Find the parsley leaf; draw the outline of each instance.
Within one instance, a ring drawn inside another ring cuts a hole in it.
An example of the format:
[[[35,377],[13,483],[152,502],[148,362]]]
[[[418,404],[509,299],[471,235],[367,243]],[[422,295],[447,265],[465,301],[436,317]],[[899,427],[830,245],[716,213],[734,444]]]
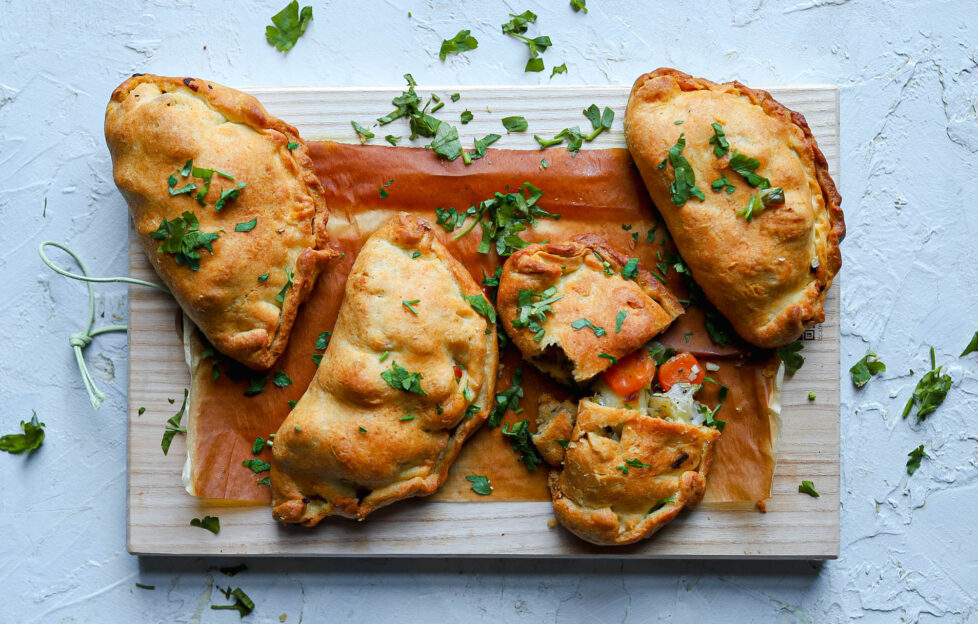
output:
[[[416,309],[412,306],[421,302],[418,298],[413,300],[402,300],[402,305],[409,311],[417,317],[418,313]]]
[[[758,195],[751,195],[751,196],[746,206],[742,210],[737,212],[736,214],[745,218],[747,222],[751,222],[753,218],[756,214],[760,214],[763,210],[764,206]]]
[[[355,121],[351,120],[351,124],[356,133],[357,134],[361,144],[365,144],[368,140],[374,138],[375,134],[362,126]]]
[[[256,227],[257,221],[257,216],[249,221],[236,224],[235,231],[242,232],[248,232],[252,230]]]
[[[231,188],[222,190],[220,195],[214,206],[215,210],[219,211],[223,209],[228,201],[237,199],[242,189],[246,187],[246,183],[242,182]]]
[[[617,466],[616,469],[621,471],[623,475],[629,473],[629,467],[638,468],[642,468],[651,467],[651,464],[647,464],[638,459],[632,458],[634,459],[626,459],[624,465]]]
[[[421,387],[420,382],[423,378],[422,374],[416,372],[410,373],[403,367],[398,365],[396,361],[392,361],[391,369],[381,372],[381,376],[392,388],[421,395],[427,395]]]
[[[508,132],[523,132],[527,130],[528,126],[527,120],[521,116],[511,116],[502,118],[501,122]]]
[[[168,419],[161,442],[161,447],[165,456],[167,455],[173,439],[177,433],[186,433],[186,429],[181,427],[181,422],[187,406],[189,390],[185,388],[184,393],[184,398],[180,409],[175,415]]]
[[[252,612],[255,606],[254,602],[239,588],[232,589],[229,587],[221,591],[227,599],[234,597],[235,603],[231,605],[211,605],[211,610],[235,610],[239,612],[239,618],[246,616]]]
[[[467,124],[473,120],[474,116],[471,111],[465,109],[460,115],[460,121],[463,125]]]
[[[768,179],[756,173],[761,163],[757,159],[746,156],[735,150],[729,161],[730,168],[743,177],[750,186],[763,189],[770,188],[770,183]]]
[[[819,494],[815,489],[815,487],[812,481],[803,480],[798,488],[798,493],[805,493],[813,497],[818,498]]]
[[[602,352],[597,355],[600,357],[606,359],[610,361],[612,365],[617,364],[618,361],[617,358],[607,353]]]
[[[41,446],[45,437],[45,433],[43,429],[45,423],[38,421],[36,412],[33,412],[33,416],[29,422],[20,421],[20,426],[23,433],[8,434],[0,437],[0,450],[11,454],[20,455],[29,452],[33,452]]]
[[[202,519],[194,518],[190,521],[190,525],[208,530],[214,534],[218,534],[220,530],[220,521],[218,517],[205,515]]]
[[[268,374],[259,374],[261,375],[256,375],[249,378],[249,387],[244,391],[244,395],[250,397],[258,394],[262,392],[268,380]]]
[[[850,368],[851,377],[853,382],[857,388],[861,388],[874,376],[880,372],[886,371],[886,367],[884,363],[880,361],[874,352],[868,351],[866,355]]]
[[[502,33],[506,34],[521,40],[528,46],[530,57],[525,67],[524,72],[538,72],[544,70],[544,63],[538,56],[552,46],[552,42],[548,36],[542,36],[531,39],[523,34],[528,31],[528,25],[536,22],[537,15],[528,10],[519,15],[509,14],[512,19],[508,22],[501,25]]]
[[[596,104],[591,104],[588,108],[583,111],[584,116],[591,122],[593,133],[585,137],[585,140],[590,142],[606,129],[610,129],[614,118],[614,113],[609,107],[605,107],[603,112],[600,112]]]
[[[439,55],[440,60],[445,61],[448,54],[457,54],[462,52],[476,49],[478,46],[478,42],[476,38],[470,34],[470,30],[461,30],[451,39],[447,39],[442,42]]]
[[[973,352],[978,351],[978,331],[976,331],[973,337],[970,342],[964,350],[959,357],[963,357]]]
[[[560,215],[551,214],[536,205],[538,201],[543,195],[543,191],[528,182],[524,182],[519,188],[518,192],[504,194],[496,192],[493,198],[482,201],[478,208],[473,205],[461,216],[456,212],[455,226],[459,227],[470,214],[475,217],[471,225],[455,237],[456,240],[470,232],[477,224],[481,224],[482,240],[477,250],[480,253],[488,253],[494,246],[499,256],[507,256],[529,244],[517,235],[536,224],[538,218],[560,219]],[[443,213],[436,211],[439,216],[438,223],[443,225],[447,231],[452,231],[442,219]]]
[[[488,477],[481,475],[467,475],[466,479],[472,483],[471,489],[478,494],[483,495],[491,495],[492,489]]]
[[[395,136],[389,134],[384,137],[387,142],[396,147],[398,142],[403,138],[400,136]]]
[[[265,448],[266,442],[262,437],[258,436],[253,444],[252,450],[253,454],[257,455]],[[269,440],[269,445],[271,442]]]
[[[534,340],[539,343],[545,334],[543,324],[547,321],[546,313],[554,314],[551,304],[561,299],[565,295],[557,295],[556,286],[552,286],[538,293],[526,288],[518,291],[517,310],[517,315],[512,321],[513,327],[517,329],[528,328],[534,335]]]
[[[586,327],[592,330],[595,336],[598,337],[604,336],[607,332],[603,327],[596,326],[589,320],[585,318],[581,318],[571,323],[572,328],[576,330],[582,329]]]
[[[242,463],[243,466],[250,469],[253,473],[258,474],[270,470],[270,463],[266,461],[256,458],[245,460]]]
[[[789,374],[794,374],[797,370],[801,368],[804,362],[804,357],[799,353],[803,348],[801,341],[796,341],[792,343],[777,349],[777,355],[785,365],[786,369]]]
[[[447,159],[453,161],[462,155],[462,149],[457,129],[449,124],[439,121],[436,129],[434,138],[430,145],[431,150],[438,155]]]
[[[317,337],[315,345],[315,350],[325,350],[328,346],[331,339],[332,332],[326,331],[320,333]]]
[[[622,268],[621,276],[625,279],[634,279],[638,274],[638,268],[639,258],[630,258]]]
[[[721,392],[721,401],[718,405],[711,409],[704,405],[699,404],[697,409],[704,417],[704,426],[715,427],[718,431],[722,432],[727,421],[716,419],[715,417],[721,406],[727,390],[725,386],[723,386]]]
[[[266,41],[282,52],[286,52],[294,46],[299,37],[303,35],[309,22],[313,19],[312,6],[303,7],[300,14],[298,0],[294,0],[271,18],[273,26],[266,26]]]
[[[208,233],[199,231],[199,221],[193,212],[185,211],[181,216],[171,220],[163,218],[158,229],[147,234],[153,239],[161,242],[157,249],[157,253],[172,253],[177,264],[189,268],[194,271],[199,270],[200,251],[201,247],[213,254],[212,242],[220,238],[218,233]]]
[[[284,304],[284,300],[287,292],[293,287],[294,283],[293,279],[294,275],[292,269],[288,267],[286,267],[285,271],[287,279],[285,283],[280,291],[277,295],[275,299],[279,304]]]
[[[519,407],[519,403],[524,394],[521,386],[523,369],[518,367],[514,372],[510,379],[511,385],[507,390],[497,393],[495,398],[496,404],[492,410],[487,420],[488,425],[493,427],[499,426],[505,414],[509,409],[517,413],[522,411]]]
[[[627,310],[621,310],[617,313],[616,320],[616,333],[620,333],[622,327],[627,315]]]
[[[555,75],[560,74],[566,74],[568,71],[565,62],[560,65],[554,66],[550,77],[552,79]]]
[[[575,12],[583,11],[584,13],[588,13],[588,10],[586,6],[586,0],[570,0],[570,4]]]
[[[532,441],[532,434],[529,429],[529,421],[525,419],[518,422],[503,424],[501,431],[503,435],[511,437],[510,443],[514,451],[520,455],[520,460],[530,471],[534,471],[539,465],[543,463],[543,460]],[[507,425],[510,425],[507,430]]]
[[[906,463],[906,466],[908,475],[913,475],[919,467],[923,458],[930,458],[924,451],[924,445],[922,444],[907,454],[909,458]]]
[[[714,136],[708,140],[710,144],[714,145],[713,150],[714,154],[718,158],[722,157],[729,152],[729,144],[726,138],[722,124],[715,122],[711,124],[714,131]]]
[[[668,149],[666,160],[662,161],[659,167],[663,169],[667,160],[672,166],[674,171],[674,179],[671,185],[671,201],[677,206],[682,207],[691,197],[695,197],[701,201],[705,201],[704,195],[695,182],[695,174],[690,163],[682,154],[686,144],[684,133],[681,133],[675,145]]]
[[[736,187],[730,183],[725,175],[711,183],[711,189],[716,192],[724,191],[728,194],[731,194],[736,191]]]
[[[273,380],[273,384],[278,387],[286,387],[293,384],[293,382],[289,376],[285,371],[279,370],[274,373]]]
[[[470,296],[466,295],[462,295],[470,304],[473,309],[479,314],[488,319],[490,323],[496,323],[496,312],[483,295],[482,294]]]
[[[904,410],[902,417],[906,418],[916,404],[917,410],[917,422],[919,423],[942,404],[952,384],[951,376],[942,373],[942,367],[936,367],[934,350],[932,346],[930,350],[931,370],[926,373],[918,383]]]

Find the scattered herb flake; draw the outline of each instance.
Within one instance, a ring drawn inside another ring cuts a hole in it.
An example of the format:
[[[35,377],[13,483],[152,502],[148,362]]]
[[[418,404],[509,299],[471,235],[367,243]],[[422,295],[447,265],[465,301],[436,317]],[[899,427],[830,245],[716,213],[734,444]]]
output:
[[[220,530],[220,521],[218,517],[205,515],[202,519],[194,518],[190,521],[190,525],[208,530],[214,534],[218,534]]]
[[[253,473],[258,474],[270,470],[270,463],[266,461],[256,458],[241,461],[243,466],[250,469]]]
[[[902,417],[906,419],[915,405],[917,409],[917,422],[919,423],[942,404],[952,384],[951,376],[942,373],[942,367],[936,367],[934,348],[930,348],[931,369],[919,381],[903,412]]]
[[[624,279],[634,279],[638,274],[638,268],[639,258],[630,258],[622,268],[621,275]]]
[[[381,376],[392,388],[421,395],[426,395],[420,384],[423,378],[422,374],[415,372],[409,372],[403,367],[398,365],[396,361],[392,361],[391,369],[381,372]]]
[[[272,25],[266,27],[266,38],[268,42],[282,52],[287,52],[295,45],[299,37],[303,35],[309,23],[313,18],[312,6],[303,7],[300,12],[297,0],[292,0],[283,10],[271,17]]]
[[[960,355],[959,357],[963,357],[973,352],[978,351],[978,332],[977,330],[969,343],[965,349]]]
[[[663,168],[667,160],[672,166],[674,171],[674,179],[671,185],[671,201],[678,207],[683,206],[691,197],[695,197],[701,201],[705,201],[704,195],[695,182],[695,174],[691,165],[682,153],[686,145],[684,133],[681,133],[675,144],[667,151],[667,157],[659,167]]]
[[[242,232],[248,232],[254,229],[257,223],[257,216],[249,221],[236,224],[235,231]]]
[[[868,351],[866,355],[850,368],[851,377],[852,381],[857,388],[863,387],[872,377],[881,372],[886,372],[886,365],[878,359],[877,355],[872,351]]]
[[[460,30],[453,38],[444,40],[441,45],[439,56],[440,60],[445,61],[448,54],[457,54],[462,52],[476,49],[478,46],[478,42],[476,38],[470,34],[470,30]]]
[[[362,126],[355,121],[351,120],[351,124],[357,135],[361,143],[361,144],[365,144],[368,140],[374,138],[375,134]]]
[[[324,331],[319,334],[316,341],[315,346],[315,350],[325,350],[328,346],[331,340],[332,332],[328,331]]]
[[[555,66],[552,68],[552,72],[550,76],[551,80],[556,74],[566,74],[568,71],[565,62],[560,65]]]
[[[511,410],[515,413],[520,413],[519,403],[524,394],[521,386],[523,369],[518,367],[510,378],[510,387],[506,390],[496,394],[495,400],[496,405],[492,410],[487,420],[488,425],[493,427],[499,426],[506,412]]]
[[[299,147],[299,143],[297,142],[291,142],[287,143],[287,150],[292,151]]]
[[[509,117],[504,117],[501,121],[507,132],[525,132],[528,128],[528,122],[523,116],[511,116]]]
[[[268,374],[253,375],[249,380],[249,387],[244,391],[244,395],[249,397],[254,396],[262,392],[268,380]]]
[[[136,582],[135,585],[138,588],[146,590],[155,590],[155,585],[148,585]]]
[[[924,451],[924,445],[922,444],[907,454],[909,458],[906,463],[906,466],[908,475],[913,475],[919,467],[923,458],[930,458]]]
[[[472,483],[471,489],[478,494],[483,495],[489,495],[493,492],[488,477],[481,475],[467,475],[466,479]]]
[[[149,232],[150,237],[161,242],[157,249],[157,253],[173,253],[175,262],[179,265],[185,266],[196,272],[199,268],[199,262],[201,255],[200,249],[205,249],[213,254],[212,243],[220,237],[217,232],[209,233],[199,231],[199,221],[193,212],[185,211],[180,217],[170,220],[163,218],[157,231]]]
[[[799,353],[803,348],[801,341],[796,341],[792,343],[777,349],[777,355],[785,365],[788,373],[793,374],[803,366],[804,362],[804,357]]]
[[[744,178],[750,186],[763,189],[770,188],[770,183],[768,179],[756,173],[761,163],[755,158],[749,157],[735,150],[729,161],[729,167]]]
[[[288,267],[286,267],[285,271],[287,279],[285,283],[280,291],[277,295],[275,299],[277,303],[284,304],[284,300],[287,292],[293,287],[294,283],[293,279],[294,275],[292,269]]]
[[[618,362],[617,358],[609,354],[603,352],[598,354],[598,358],[599,357],[609,360],[611,364],[615,364]]]
[[[42,422],[38,421],[36,413],[34,411],[31,420],[27,422],[21,420],[20,425],[23,433],[8,434],[0,437],[0,450],[15,455],[19,455],[37,450],[42,444],[45,437],[45,433],[43,429],[46,425]]]
[[[293,384],[293,382],[289,376],[284,370],[279,370],[274,373],[273,380],[273,384],[278,387],[286,387]]]
[[[402,305],[413,314],[416,316],[418,315],[418,311],[411,306],[418,304],[420,301],[418,298],[413,300],[402,300]]]
[[[258,454],[265,448],[266,442],[262,437],[258,436],[255,440],[253,444],[252,451],[254,455]]]
[[[211,610],[235,610],[239,612],[239,618],[246,616],[252,612],[255,606],[254,602],[238,587],[233,590],[229,587],[224,590],[219,590],[224,594],[225,598],[229,599],[233,597],[236,601],[231,605],[211,605]]]
[[[729,152],[729,144],[726,138],[722,124],[715,122],[711,124],[714,131],[713,137],[709,139],[709,144],[714,145],[713,152],[717,158],[723,157],[725,155]]]
[[[586,0],[570,0],[570,4],[575,12],[583,11],[584,13],[588,13],[588,10],[586,6]]]
[[[576,330],[582,329],[586,327],[592,330],[595,336],[598,337],[604,336],[607,332],[603,327],[595,326],[591,321],[586,318],[581,318],[571,323],[572,328]]]
[[[181,421],[186,409],[189,390],[185,388],[184,393],[184,398],[180,408],[176,414],[168,419],[161,442],[161,447],[165,456],[167,455],[173,439],[177,433],[186,433],[186,429],[181,427]]]
[[[627,315],[627,310],[621,310],[617,313],[616,320],[616,334],[620,332]]]
[[[512,321],[513,327],[517,329],[527,328],[533,334],[535,342],[540,342],[545,334],[543,324],[547,321],[546,313],[554,314],[551,304],[561,299],[564,295],[557,295],[556,287],[552,286],[539,293],[526,289],[518,290],[517,315]]]
[[[503,424],[501,430],[502,434],[511,438],[510,442],[514,451],[520,455],[520,460],[528,470],[533,471],[544,462],[532,441],[532,434],[529,428],[529,421],[525,419],[518,422]]]
[[[812,481],[803,480],[798,488],[798,492],[807,494],[815,498],[819,498],[819,493],[815,489],[815,487]]]

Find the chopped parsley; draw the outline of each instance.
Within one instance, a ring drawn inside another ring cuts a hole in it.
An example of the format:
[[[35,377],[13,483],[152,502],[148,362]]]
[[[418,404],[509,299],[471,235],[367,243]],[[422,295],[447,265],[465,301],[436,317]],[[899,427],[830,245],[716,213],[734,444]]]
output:
[[[194,518],[190,521],[190,525],[208,530],[214,534],[218,534],[220,530],[220,521],[218,517],[205,515],[202,519]]]
[[[552,79],[555,75],[560,74],[566,74],[568,70],[567,71],[566,63],[562,63],[561,65],[553,66],[550,78]]]
[[[746,156],[735,150],[729,161],[729,167],[744,178],[747,183],[752,187],[764,189],[770,188],[770,183],[768,179],[756,173],[761,163],[757,159]]]
[[[684,333],[684,341],[688,344],[694,332],[691,330]]]
[[[798,488],[798,492],[807,494],[815,498],[819,498],[819,493],[815,489],[815,487],[812,481],[803,480]]]
[[[877,355],[872,351],[868,351],[866,355],[850,368],[852,381],[857,388],[864,387],[872,377],[881,372],[886,372],[886,365],[878,359]]]
[[[810,401],[814,401],[816,398],[816,394],[814,391],[810,391],[808,394],[808,400]]]
[[[374,138],[375,134],[362,126],[355,121],[351,120],[351,124],[356,133],[357,134],[361,144],[365,144],[368,140]]]
[[[181,407],[176,414],[168,419],[161,442],[161,447],[165,456],[167,455],[173,439],[177,433],[186,433],[186,429],[181,426],[181,422],[186,409],[189,390],[185,388],[184,393],[184,398]]]
[[[511,116],[509,117],[504,117],[501,121],[507,132],[525,132],[528,128],[528,122],[523,116]]]
[[[621,310],[617,313],[616,320],[616,334],[621,332],[622,327],[627,315],[627,310]]]
[[[720,402],[715,407],[711,409],[704,405],[699,404],[697,408],[700,413],[704,416],[704,426],[713,427],[722,432],[727,421],[716,419],[715,417],[720,408],[721,408],[728,389],[722,385]]]
[[[600,113],[597,105],[593,104],[582,112],[591,122],[593,132],[584,136],[578,126],[564,129],[552,139],[545,139],[537,134],[533,136],[542,149],[558,145],[567,141],[567,150],[576,156],[585,141],[591,141],[606,129],[611,127],[614,117],[614,113],[608,106]]]
[[[800,341],[796,341],[792,343],[777,349],[777,355],[784,364],[789,374],[793,374],[803,366],[805,359],[799,352],[804,348]]]
[[[331,340],[332,332],[328,331],[324,331],[319,334],[316,341],[315,346],[315,350],[325,350],[328,346]]]
[[[714,146],[713,151],[717,158],[721,158],[729,152],[729,144],[726,138],[722,124],[715,122],[711,124],[714,131],[714,136],[710,138],[709,143]]]
[[[711,189],[716,192],[725,191],[727,194],[731,194],[736,191],[736,187],[730,183],[725,175],[711,183]]]
[[[557,290],[554,285],[539,293],[535,292],[529,289],[518,290],[517,315],[512,321],[513,327],[517,329],[528,328],[534,335],[534,340],[539,343],[545,334],[543,324],[547,321],[546,313],[554,314],[551,304],[563,298],[564,295],[556,295]]]
[[[479,314],[488,319],[490,323],[496,323],[496,312],[483,295],[480,294],[471,296],[463,295],[463,298],[467,300],[475,311]]]
[[[542,36],[531,39],[524,35],[528,29],[528,24],[536,23],[537,15],[528,10],[519,15],[509,14],[512,19],[501,26],[502,33],[512,36],[523,41],[529,49],[530,56],[524,69],[525,72],[541,72],[544,68],[544,64],[539,55],[553,44],[548,36]]]
[[[676,350],[672,348],[668,348],[657,342],[654,342],[646,348],[646,350],[655,362],[657,367],[660,366],[676,354]]]
[[[415,415],[406,415],[399,418],[399,421],[404,422],[410,421],[415,419]]]
[[[383,354],[379,357],[379,362],[383,362],[390,356],[390,352],[389,350],[385,350]]]
[[[257,223],[257,216],[249,221],[236,224],[235,231],[242,232],[248,232],[252,230],[256,227]]]
[[[701,201],[705,201],[704,195],[695,182],[695,174],[691,165],[682,153],[686,145],[684,133],[681,133],[675,145],[668,150],[666,159],[660,163],[659,168],[664,169],[667,161],[672,165],[674,172],[674,179],[670,187],[671,193],[671,201],[678,207],[683,206],[691,197],[695,197]]]
[[[265,282],[268,278],[270,274],[266,273],[258,277],[258,282],[260,283]]]
[[[570,4],[575,12],[583,11],[584,13],[588,13],[588,10],[586,6],[586,0],[570,0]]]
[[[647,464],[638,459],[632,458],[634,459],[626,459],[624,464],[616,467],[616,469],[622,472],[622,474],[629,474],[629,467],[636,468],[644,468],[651,467],[653,464]]]
[[[368,430],[361,426],[359,426],[358,429],[358,433],[361,434],[366,434]]]
[[[609,107],[605,107],[603,111],[600,111],[597,105],[592,103],[588,108],[582,111],[584,115],[591,123],[593,132],[583,138],[589,142],[593,140],[602,132],[607,129],[610,129],[614,119],[614,113]]]
[[[389,197],[389,193],[382,187],[378,187],[379,193],[380,198],[385,198]]]
[[[617,358],[609,354],[603,352],[598,354],[598,357],[605,358],[603,359],[607,359],[611,362],[612,366],[618,362]]]
[[[266,27],[266,41],[282,52],[287,52],[294,46],[299,37],[303,35],[309,23],[313,18],[312,6],[303,7],[300,13],[298,0],[294,0],[278,13],[271,17],[272,25]]]
[[[488,477],[483,475],[467,475],[466,479],[472,483],[471,489],[478,494],[483,495],[489,495],[493,492]]]
[[[511,438],[510,442],[513,449],[516,453],[520,454],[520,460],[530,471],[534,471],[544,461],[532,441],[532,434],[529,429],[529,421],[525,419],[518,422],[503,424],[501,430],[502,434]],[[506,425],[510,425],[508,429]]]
[[[232,590],[230,586],[223,590],[218,589],[224,594],[225,598],[229,599],[233,597],[235,601],[233,605],[211,605],[211,610],[236,610],[239,614],[239,618],[246,616],[252,612],[255,606],[254,602],[239,587]]]
[[[487,420],[489,426],[499,426],[505,413],[510,410],[519,413],[522,411],[519,407],[519,403],[524,394],[521,386],[523,369],[518,367],[514,372],[510,379],[511,384],[509,388],[503,392],[497,393],[495,397],[496,405],[492,410]]]
[[[19,455],[37,450],[42,444],[45,437],[45,433],[43,429],[46,425],[38,420],[36,413],[34,411],[31,420],[27,422],[21,420],[20,425],[23,433],[18,433],[3,435],[0,439],[0,450],[15,455]]]
[[[384,137],[387,142],[396,147],[398,143],[403,137],[389,134]]]
[[[135,585],[138,588],[146,590],[155,590],[155,585],[149,585],[136,582]]]
[[[969,343],[965,349],[960,355],[959,357],[963,357],[973,352],[978,351],[978,332],[977,330]]]
[[[919,467],[923,458],[930,458],[924,451],[924,445],[922,444],[908,454],[909,458],[906,463],[906,466],[908,475],[913,475]]]
[[[931,368],[919,381],[903,412],[902,417],[906,419],[915,405],[917,409],[917,422],[919,423],[942,404],[952,384],[952,378],[946,374],[942,374],[942,367],[936,366],[934,350],[932,346],[930,350]]]
[[[472,112],[468,110],[464,110],[460,115],[460,121],[463,125],[467,124],[473,120],[474,116]]]
[[[171,220],[163,218],[158,229],[148,234],[152,239],[162,241],[157,249],[157,253],[173,253],[175,262],[179,265],[185,266],[195,271],[199,270],[199,263],[201,256],[200,249],[205,249],[213,254],[212,243],[220,237],[217,232],[209,233],[199,231],[199,221],[193,212],[185,211],[181,216]]]
[[[440,60],[445,61],[448,54],[457,54],[462,52],[476,49],[478,46],[478,42],[476,38],[470,34],[470,30],[460,30],[453,38],[444,40],[441,45],[439,56]]]
[[[255,455],[259,454],[264,448],[266,444],[266,441],[262,437],[258,436],[253,444],[252,449],[252,453]]]
[[[411,306],[418,304],[420,301],[418,298],[413,300],[402,300],[402,305],[413,314],[416,316],[418,315],[418,311]]]
[[[245,460],[242,463],[243,466],[250,469],[253,473],[258,474],[270,470],[270,463],[266,461],[256,458]]]
[[[624,279],[634,279],[638,274],[638,268],[639,258],[630,258],[622,268],[621,274]]]
[[[289,376],[285,371],[279,370],[274,373],[273,380],[273,384],[278,387],[286,387],[293,384],[293,382]]]
[[[298,148],[299,144],[298,142],[288,142],[286,148],[290,151],[292,151]]]
[[[260,374],[249,378],[249,387],[244,391],[244,395],[249,397],[254,396],[262,392],[268,380],[268,374]]]
[[[138,410],[138,415],[140,416],[145,413],[146,409],[145,407],[139,407]],[[36,412],[35,415],[36,417]]]
[[[481,225],[482,241],[477,249],[478,253],[488,253],[494,246],[499,256],[507,256],[529,244],[517,235],[535,225],[539,218],[560,219],[560,215],[549,213],[536,205],[544,192],[528,182],[523,182],[517,192],[504,194],[496,192],[492,198],[482,201],[478,207],[472,206],[460,216],[456,213],[455,227],[459,227],[469,215],[474,216],[472,224],[455,237],[456,240],[470,232],[477,224]],[[443,221],[440,214],[438,222],[449,231],[453,231]]]
[[[280,291],[277,295],[275,299],[279,304],[284,304],[284,300],[287,292],[293,287],[294,283],[293,279],[294,275],[292,269],[288,267],[286,267],[285,271],[287,279],[285,283]]]
[[[380,376],[394,389],[427,396],[421,387],[420,383],[423,378],[422,374],[415,372],[409,372],[403,367],[398,365],[396,361],[392,361],[391,369],[381,372]]]
[[[572,328],[576,330],[582,329],[586,327],[592,330],[595,336],[598,337],[604,336],[607,332],[603,327],[595,326],[591,321],[586,318],[581,318],[571,323]]]
[[[214,206],[215,210],[219,211],[223,209],[228,201],[232,200],[236,200],[239,196],[241,189],[245,188],[246,184],[243,182],[222,191]]]

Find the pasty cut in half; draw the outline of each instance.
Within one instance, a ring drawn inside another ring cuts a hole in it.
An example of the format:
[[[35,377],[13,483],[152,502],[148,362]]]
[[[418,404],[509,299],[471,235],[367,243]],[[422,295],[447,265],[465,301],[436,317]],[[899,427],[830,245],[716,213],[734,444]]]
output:
[[[782,106],[769,94],[734,82],[719,84],[670,69],[660,69],[638,78],[631,92],[624,121],[627,145],[648,189],[696,283],[745,340],[760,347],[774,348],[795,340],[807,327],[824,320],[823,299],[841,265],[839,243],[846,234],[840,196],[829,174],[827,164],[803,116]]]
[[[634,259],[630,259],[599,236],[586,233],[563,242],[529,245],[513,254],[504,264],[499,281],[497,307],[504,327],[525,358],[559,381],[578,383],[586,382],[664,330],[684,310],[676,298]]]
[[[551,470],[548,481],[556,517],[563,526],[582,539],[598,545],[625,545],[647,538],[676,517],[683,508],[694,508],[702,499],[706,486],[706,477],[712,462],[715,442],[721,433],[716,429],[693,423],[671,396],[657,394],[645,410],[599,404],[600,395],[593,400],[585,399],[579,403],[570,437],[561,441],[567,448],[562,458],[547,456],[547,461],[553,465],[556,458],[562,461],[562,469]],[[548,429],[544,429],[533,439],[538,448],[550,442]]]
[[[270,368],[285,348],[298,308],[310,291],[323,265],[336,253],[327,248],[325,197],[306,146],[293,127],[274,117],[252,96],[203,80],[137,74],[114,90],[106,111],[105,136],[112,157],[115,182],[128,204],[139,241],[157,273],[186,313],[219,351],[256,370]]]
[[[333,334],[313,381],[275,435],[271,479],[275,519],[312,526],[329,514],[361,519],[375,509],[408,497],[432,494],[444,481],[464,442],[487,418],[493,401],[498,362],[494,311],[469,273],[435,237],[426,221],[400,212],[367,239],[350,272]]]

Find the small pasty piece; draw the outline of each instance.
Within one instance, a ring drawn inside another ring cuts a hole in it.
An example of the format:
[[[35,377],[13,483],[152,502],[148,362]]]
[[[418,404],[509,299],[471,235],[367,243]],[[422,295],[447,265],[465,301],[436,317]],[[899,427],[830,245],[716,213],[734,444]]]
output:
[[[577,405],[571,401],[558,401],[548,394],[541,394],[538,401],[537,424],[537,430],[532,436],[533,443],[545,461],[554,468],[562,466],[565,451],[571,437],[577,413]]]
[[[840,242],[846,234],[840,196],[828,172],[828,166],[803,116],[782,106],[769,94],[734,82],[719,84],[670,69],[659,69],[637,79],[631,92],[624,121],[627,146],[679,251],[707,298],[727,317],[742,338],[765,349],[782,346],[798,338],[805,328],[824,320],[824,296],[841,265]]]
[[[582,400],[562,471],[551,470],[548,481],[556,517],[563,526],[586,541],[601,545],[624,545],[649,537],[676,516],[684,507],[693,508],[701,501],[706,487],[706,479],[713,457],[714,442],[720,435],[716,429],[660,419],[647,415],[644,411],[604,407],[588,400]]]
[[[676,298],[641,265],[610,245],[604,238],[593,234],[584,234],[562,242],[529,245],[510,256],[502,268],[497,297],[497,306],[504,328],[527,360],[559,381],[566,383],[584,383],[611,366],[615,361],[633,351],[664,330],[684,310]]]
[[[200,79],[136,75],[114,90],[106,111],[105,136],[112,157],[115,182],[128,203],[132,220],[145,254],[181,307],[218,350],[253,369],[270,368],[285,348],[299,306],[309,294],[320,271],[335,253],[327,248],[325,197],[308,152],[295,128],[269,114],[255,97]]]
[[[312,526],[329,514],[362,519],[375,509],[408,497],[430,495],[442,484],[464,441],[484,422],[493,404],[498,359],[494,312],[470,274],[436,238],[427,222],[402,212],[383,225],[366,241],[351,269],[331,340],[310,386],[278,430],[274,443],[270,475],[275,519]]]

